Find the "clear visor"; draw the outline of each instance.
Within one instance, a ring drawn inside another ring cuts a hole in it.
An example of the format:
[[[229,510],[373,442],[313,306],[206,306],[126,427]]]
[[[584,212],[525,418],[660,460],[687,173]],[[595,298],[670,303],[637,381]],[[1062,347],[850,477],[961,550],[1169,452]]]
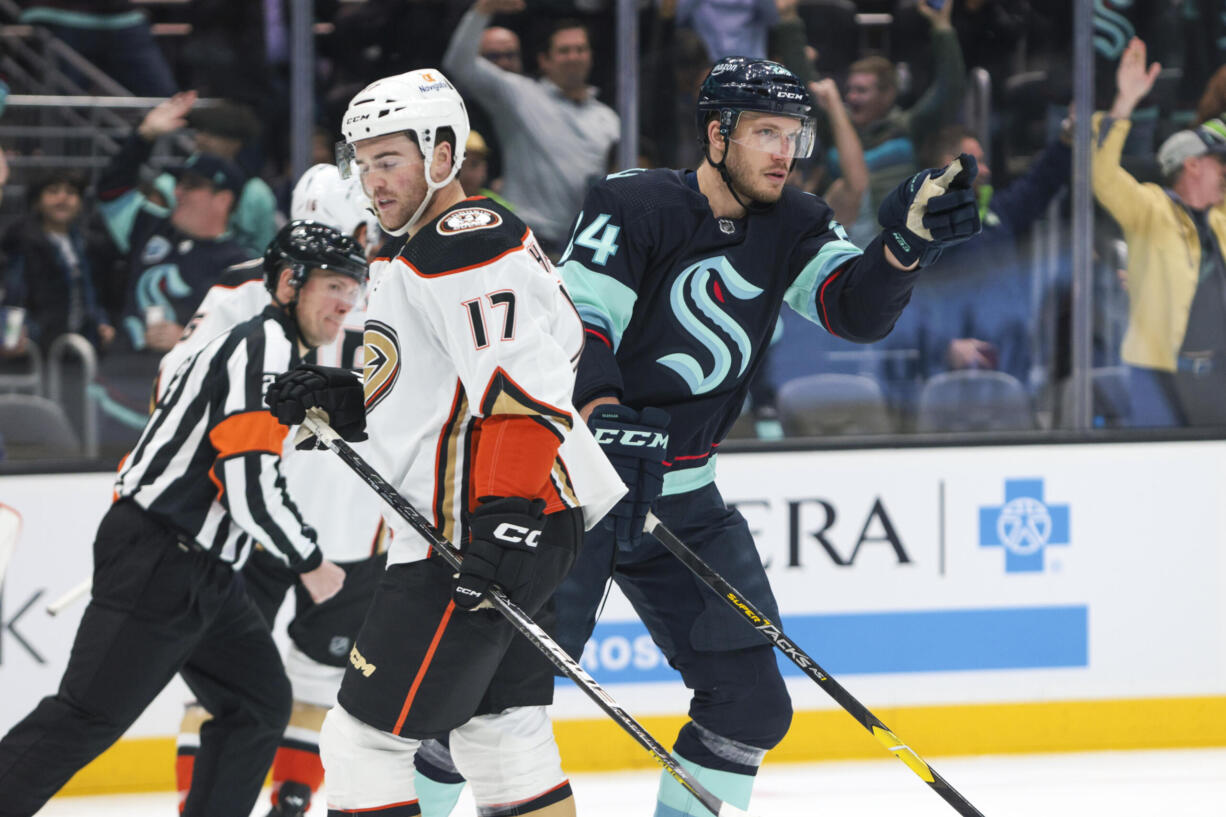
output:
[[[746,113],[741,115],[729,140],[747,149],[794,159],[808,158],[812,152],[815,140],[815,123],[813,119],[788,116],[780,114],[756,115]]]
[[[357,175],[356,154],[354,146],[349,142],[342,140],[335,143],[334,149],[335,163],[340,172],[341,178],[347,180]]]
[[[318,277],[319,281],[317,285],[321,296],[331,299],[352,309],[364,301],[367,287],[365,282],[360,283],[355,279],[340,273],[333,273],[325,268],[318,268],[313,271],[313,276]]]
[[[357,177],[362,190],[369,198],[372,194],[371,175],[389,173],[402,168],[410,161],[407,157],[395,155],[381,156],[368,163],[357,160],[355,148],[350,142],[337,142],[335,150],[336,162],[342,178],[346,180]]]

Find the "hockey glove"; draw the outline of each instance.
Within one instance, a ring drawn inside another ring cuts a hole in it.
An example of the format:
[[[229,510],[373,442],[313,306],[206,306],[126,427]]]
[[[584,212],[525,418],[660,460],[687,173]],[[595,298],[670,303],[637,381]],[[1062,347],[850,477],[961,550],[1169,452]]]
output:
[[[464,557],[453,588],[453,598],[456,606],[464,610],[475,610],[482,602],[491,585],[497,585],[515,602],[530,585],[536,551],[545,522],[545,502],[541,499],[482,497],[480,506],[468,515],[470,539],[462,551]]]
[[[628,406],[617,404],[605,404],[597,407],[590,416],[589,425],[597,441],[629,490],[603,520],[604,527],[612,531],[618,548],[631,549],[638,545],[642,537],[646,515],[662,490],[669,437],[667,429],[669,415],[663,409],[648,407],[639,412]]]
[[[965,241],[981,231],[978,206],[972,184],[978,172],[976,160],[971,155],[963,153],[944,168],[921,171],[902,183],[887,195],[879,207],[878,216],[885,244],[903,266],[908,267],[918,260],[921,267],[929,266],[937,260],[943,248]]]
[[[341,437],[350,442],[358,442],[366,439],[364,393],[361,381],[353,371],[343,368],[327,367],[310,364],[301,364],[295,368],[278,376],[268,389],[264,400],[280,423],[289,426],[303,423],[307,409],[318,407],[327,413],[330,425]]]

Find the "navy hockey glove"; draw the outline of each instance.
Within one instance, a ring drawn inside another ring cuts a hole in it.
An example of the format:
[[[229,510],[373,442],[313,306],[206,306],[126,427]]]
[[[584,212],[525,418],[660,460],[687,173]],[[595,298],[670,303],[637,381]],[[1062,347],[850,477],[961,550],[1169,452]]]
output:
[[[279,375],[269,387],[264,401],[281,424],[289,426],[303,423],[307,409],[318,407],[327,413],[330,425],[344,439],[350,442],[366,440],[364,393],[362,382],[354,372],[348,369],[307,364],[301,364],[295,368]]]
[[[633,549],[640,542],[647,513],[662,490],[669,437],[667,429],[669,416],[663,409],[648,407],[639,412],[628,406],[617,404],[605,404],[597,407],[589,417],[589,426],[605,454],[629,490],[603,520],[605,528],[613,531],[618,548]]]
[[[470,539],[462,551],[464,557],[453,587],[453,598],[456,606],[464,610],[473,610],[480,605],[491,585],[497,585],[515,602],[530,585],[536,552],[545,521],[545,502],[541,499],[482,497],[480,506],[468,515]]]
[[[978,171],[976,160],[971,155],[963,153],[944,168],[921,171],[902,183],[887,195],[879,207],[878,216],[885,244],[904,267],[918,260],[921,267],[929,266],[937,260],[943,248],[965,241],[981,231],[978,204],[972,185]]]

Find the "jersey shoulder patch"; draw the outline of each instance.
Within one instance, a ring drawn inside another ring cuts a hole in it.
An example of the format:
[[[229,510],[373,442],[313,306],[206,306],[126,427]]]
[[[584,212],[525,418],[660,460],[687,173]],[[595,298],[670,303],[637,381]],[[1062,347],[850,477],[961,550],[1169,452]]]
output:
[[[481,266],[523,246],[528,232],[526,225],[510,211],[490,199],[472,198],[454,205],[415,235],[401,250],[400,257],[421,277],[437,277]]]

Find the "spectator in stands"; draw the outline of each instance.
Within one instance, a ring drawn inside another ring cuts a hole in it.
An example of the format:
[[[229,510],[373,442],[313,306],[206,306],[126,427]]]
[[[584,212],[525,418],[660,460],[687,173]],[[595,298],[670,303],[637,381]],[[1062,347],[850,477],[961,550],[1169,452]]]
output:
[[[4,304],[26,309],[25,325],[29,338],[45,352],[58,335],[80,333],[100,349],[112,341],[115,331],[100,305],[91,265],[91,256],[80,224],[85,180],[72,171],[55,170],[36,178],[28,188],[28,215],[10,227],[3,239],[3,251],[6,258]]]
[[[203,295],[226,268],[254,256],[233,240],[227,225],[247,177],[238,166],[223,157],[204,153],[193,154],[180,170],[174,190],[174,209],[157,206],[137,190],[141,164],[148,159],[153,145],[139,130],[131,134],[97,182],[99,205],[112,241],[126,259],[125,305],[112,352],[104,359],[100,379],[105,391],[98,394],[105,416],[116,423],[102,431],[114,440],[135,439],[147,418],[148,399],[161,355],[177,342]],[[180,126],[190,105],[190,94],[179,94],[155,107],[140,125],[147,132],[169,133]]]
[[[499,26],[490,26],[483,31],[480,39],[479,52],[480,56],[484,58],[502,70],[517,74],[523,74],[522,52],[520,38],[515,32],[507,28]]]
[[[709,58],[712,63],[726,56],[767,57],[768,30],[780,19],[775,0],[678,0],[676,7],[676,21],[678,26],[695,29],[706,46]]]
[[[605,175],[608,152],[620,134],[617,113],[596,99],[596,89],[586,83],[593,66],[588,31],[579,21],[557,21],[537,60],[542,74],[538,81],[503,69],[479,55],[481,35],[493,14],[518,12],[524,8],[524,0],[478,0],[456,26],[441,67],[467,93],[488,110],[504,151],[503,193],[516,207],[517,214],[531,227],[547,252],[556,257],[566,244],[572,219],[581,208],[586,188]]]
[[[1138,182],[1120,166],[1120,156],[1130,128],[1130,114],[1153,86],[1161,65],[1147,65],[1145,43],[1134,37],[1123,52],[1116,74],[1116,96],[1110,111],[1094,115],[1092,182],[1097,201],[1114,217],[1123,231],[1128,249],[1127,285],[1130,297],[1129,321],[1120,355],[1128,368],[1133,426],[1217,425],[1226,423],[1226,260],[1226,216],[1220,208],[1226,189],[1226,125],[1219,119],[1173,134],[1159,147],[1158,160],[1166,185]]]
[[[975,157],[981,169],[975,183],[984,232],[964,243],[947,250],[916,284],[911,305],[886,341],[886,348],[919,349],[917,376],[926,379],[946,370],[985,369],[1007,372],[1026,386],[1032,383],[1031,333],[1035,325],[1030,268],[1019,252],[1018,239],[1044,214],[1049,203],[1069,181],[1071,173],[1071,119],[1058,138],[1049,143],[1024,174],[999,191],[992,188],[990,167],[980,142],[967,128],[956,124],[941,129],[928,142],[922,162],[947,163],[963,152]],[[898,382],[900,373],[892,370],[884,382]]]
[[[481,133],[475,130],[470,130],[465,149],[464,163],[457,177],[466,194],[484,196],[493,199],[509,209],[514,210],[514,205],[500,196],[498,192],[490,188],[488,174],[490,150]]]
[[[186,108],[185,117],[173,119],[146,116],[136,131],[141,137],[152,144],[160,137],[173,133],[185,125],[194,129],[195,148],[200,152],[219,156],[239,165],[247,178],[229,224],[234,239],[254,256],[261,255],[276,232],[276,200],[271,188],[263,179],[248,172],[239,161],[240,152],[260,135],[260,122],[250,108],[244,105],[226,101],[210,107],[194,107],[197,97],[196,92],[186,92],[179,97]],[[169,192],[174,188],[168,176],[159,187]],[[171,195],[166,204],[173,209],[175,203]]]
[[[848,112],[862,143],[870,176],[869,195],[864,198],[861,216],[849,233],[851,240],[863,247],[879,230],[875,216],[878,205],[887,193],[917,170],[916,151],[928,136],[945,124],[955,121],[963,101],[966,73],[959,44],[950,21],[954,0],[948,0],[938,11],[921,1],[916,7],[931,23],[934,82],[912,108],[904,110],[896,105],[898,94],[896,67],[887,59],[877,56],[867,57],[852,64],[849,69],[845,98]],[[838,152],[831,139],[829,124],[819,117],[819,134],[828,148],[827,169],[836,179],[839,173]]]
[[[27,5],[19,18],[22,23],[42,25],[136,96],[165,97],[175,93],[177,88],[173,75],[159,47],[152,36],[147,16],[130,0],[36,0]],[[66,66],[66,74],[81,81],[71,66]]]

